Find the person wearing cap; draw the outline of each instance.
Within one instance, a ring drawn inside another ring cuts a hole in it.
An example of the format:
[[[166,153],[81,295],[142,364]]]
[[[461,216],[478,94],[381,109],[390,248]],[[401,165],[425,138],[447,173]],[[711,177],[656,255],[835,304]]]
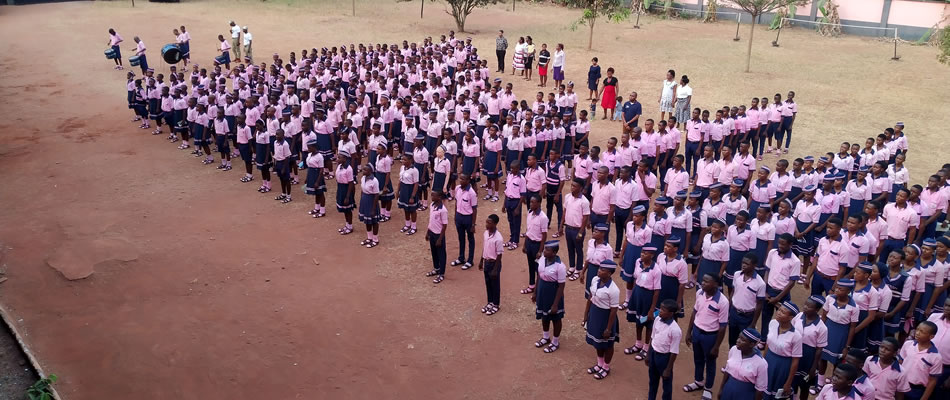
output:
[[[821,210],[821,207],[815,199],[815,185],[808,185],[803,188],[802,199],[798,201],[794,209],[793,216],[796,225],[794,233],[796,240],[793,246],[796,255],[802,258],[804,265],[804,272],[809,269],[811,262],[811,257],[814,251],[814,244],[815,230],[819,223]]]
[[[845,189],[847,192],[849,200],[848,212],[848,216],[860,214],[864,209],[864,204],[872,199],[872,188],[868,182],[867,177],[869,169],[865,166],[858,169],[854,178],[848,182]]]
[[[426,201],[430,182],[428,165],[430,161],[430,154],[425,146],[422,144],[427,138],[424,134],[418,133],[414,141],[414,147],[411,154],[412,165],[418,172],[416,183],[418,183],[418,193],[419,197],[414,198],[417,202],[417,208],[424,211],[427,207]]]
[[[914,309],[913,313],[914,321],[921,321],[925,320],[932,310],[927,306],[934,297],[936,284],[939,283],[942,288],[945,273],[942,264],[938,266],[934,257],[935,249],[937,242],[933,239],[926,239],[921,246],[914,245],[908,246],[915,250],[918,254],[914,271],[917,275],[915,281],[915,298],[912,304]]]
[[[771,220],[771,213],[772,209],[766,204],[761,204],[757,209],[753,211],[755,216],[749,223],[749,227],[755,238],[755,245],[753,251],[758,258],[759,264],[756,268],[756,272],[761,276],[765,277],[766,272],[765,263],[769,252],[773,248],[776,236],[776,229]]]
[[[730,246],[727,237],[725,222],[718,218],[712,220],[708,227],[704,232],[708,229],[708,233],[702,236],[701,249],[694,249],[694,253],[700,254],[699,267],[695,279],[700,280],[703,275],[708,274],[714,275],[720,282],[722,278],[721,272],[725,270],[729,259],[730,251]]]
[[[325,216],[325,197],[326,187],[324,177],[324,156],[316,151],[317,147],[317,142],[316,138],[312,138],[306,143],[309,151],[305,159],[305,165],[307,172],[304,189],[306,194],[315,196],[315,201],[314,208],[308,213],[314,218],[320,218]]]
[[[870,172],[867,178],[869,186],[871,187],[871,201],[877,202],[880,204],[886,204],[892,187],[893,179],[886,172],[887,166],[886,161],[878,161],[870,166],[869,172]]]
[[[542,348],[545,353],[553,353],[559,349],[559,339],[562,329],[562,319],[565,313],[564,300],[564,291],[567,275],[567,270],[558,255],[559,240],[545,241],[541,257],[537,261],[538,265],[537,276],[538,287],[536,292],[532,294],[532,300],[536,305],[536,319],[541,320],[542,330],[542,337],[535,343],[535,347]],[[550,327],[553,323],[554,328],[553,337],[550,332]]]
[[[909,170],[904,166],[905,156],[902,154],[898,154],[890,165],[888,165],[886,171],[888,175],[892,180],[892,185],[888,200],[890,202],[894,202],[896,199],[896,194],[900,189],[908,187],[909,181]]]
[[[446,263],[445,232],[447,228],[448,220],[448,211],[442,201],[442,193],[438,192],[433,192],[432,197],[432,204],[429,210],[429,220],[427,226],[426,239],[429,243],[430,251],[433,263],[433,269],[425,275],[428,277],[435,277],[432,282],[435,284],[441,283],[444,279]],[[411,167],[406,167],[405,171],[416,171]],[[404,159],[408,156],[404,155]]]
[[[784,301],[790,300],[790,293],[795,284],[799,279],[802,264],[798,257],[793,253],[792,246],[796,239],[790,234],[779,235],[776,248],[770,250],[767,254],[764,264],[767,271],[765,277],[766,285],[765,289],[766,299],[762,314],[762,332],[768,335],[768,323],[771,319],[779,304]]]
[[[677,245],[677,254],[683,254],[685,257],[685,252],[688,242],[688,235],[691,231],[691,214],[686,206],[688,194],[686,190],[681,190],[675,193],[671,193],[672,197],[672,205],[666,209],[667,214],[671,221],[671,228],[670,237],[674,235],[682,239]]]
[[[621,277],[627,284],[628,294],[624,297],[628,299],[633,288],[635,265],[636,261],[640,259],[640,254],[644,246],[649,245],[653,235],[652,229],[646,221],[646,207],[642,205],[638,205],[632,208],[629,219],[625,223],[624,245],[619,256],[622,266]],[[626,309],[626,302],[621,305],[621,310]]]
[[[762,399],[764,391],[768,397],[767,391],[771,367],[755,348],[762,340],[761,335],[751,328],[744,330],[736,345],[731,347],[728,354],[728,359],[723,369],[723,380],[720,386],[719,400],[727,400]]]
[[[902,360],[902,367],[906,367],[907,381],[911,390],[905,394],[904,399],[924,400],[934,398],[934,394],[937,384],[937,380],[942,376],[942,359],[937,344],[932,341],[939,330],[937,325],[930,321],[922,321],[915,330],[914,340],[906,340],[900,350],[899,355]]]
[[[752,252],[735,257],[741,260],[741,270],[737,270],[734,276],[723,278],[730,289],[729,296],[730,301],[728,342],[730,347],[734,345],[741,331],[747,328],[754,328],[762,311],[764,301],[766,297],[766,282],[755,271],[759,259]]]
[[[787,398],[793,394],[793,385],[798,366],[803,356],[803,328],[795,326],[795,319],[799,312],[798,306],[790,301],[783,301],[774,319],[769,322],[769,330],[766,341],[767,354],[765,358],[768,365],[768,387],[763,398],[770,399],[776,399]]]
[[[417,228],[416,221],[419,204],[420,193],[427,188],[421,184],[421,177],[420,168],[414,162],[414,155],[404,154],[402,158],[402,164],[399,171],[398,198],[397,204],[399,208],[404,210],[404,226],[400,229],[400,233],[411,235],[415,233]],[[421,147],[421,139],[416,139],[416,146]],[[439,234],[444,237],[444,231],[440,231]],[[440,208],[445,206],[440,203]],[[444,246],[444,238],[441,246]]]
[[[722,201],[725,205],[725,221],[728,225],[732,225],[735,221],[736,215],[741,211],[749,209],[747,199],[742,194],[742,189],[746,183],[741,179],[735,178],[729,186],[729,193],[722,197]]]
[[[859,311],[856,304],[852,299],[850,295],[854,285],[854,281],[846,278],[841,278],[834,287],[833,294],[827,296],[823,309],[823,318],[828,330],[828,344],[823,350],[818,368],[819,375],[823,376],[826,372],[828,364],[836,365],[841,361],[851,346],[856,326],[859,320]],[[822,385],[822,378],[819,378],[819,385]]]
[[[337,231],[342,235],[347,235],[353,232],[353,210],[355,207],[355,180],[354,169],[351,165],[351,155],[345,150],[341,150],[337,157],[338,164],[334,175],[337,182],[336,207],[338,212],[343,213],[345,218],[345,224]]]
[[[595,348],[597,356],[597,363],[585,371],[598,380],[606,378],[610,372],[610,365],[614,352],[614,344],[619,341],[619,323],[617,314],[620,301],[620,290],[611,278],[617,267],[615,263],[608,258],[599,265],[591,265],[592,268],[596,268],[596,276],[587,281],[586,291],[590,293],[585,309],[584,325],[586,326],[586,342]]]
[[[586,271],[584,278],[585,285],[590,282],[597,275],[597,267],[612,259],[612,254],[611,249],[605,238],[609,232],[609,228],[607,224],[603,223],[599,223],[593,225],[592,234],[592,238],[587,241],[585,264],[578,271]],[[591,292],[585,292],[585,297],[589,298]]]
[[[712,221],[718,219],[726,223],[728,209],[725,202],[722,200],[724,184],[716,182],[712,184],[709,188],[706,199],[702,201],[703,206],[702,207],[704,218],[702,227],[707,230]]]
[[[495,213],[488,216],[485,222],[486,229],[483,234],[482,256],[477,267],[480,271],[484,271],[486,290],[488,302],[482,309],[482,312],[487,315],[492,315],[498,312],[500,308],[500,274],[502,267],[502,260],[504,251],[503,242],[503,238],[500,232],[496,229],[499,218]]]
[[[369,248],[376,247],[379,243],[379,239],[378,235],[380,214],[379,199],[381,188],[379,181],[375,177],[374,169],[371,164],[366,164],[361,167],[360,188],[361,196],[358,214],[359,220],[366,225],[367,237],[360,245]]]
[[[950,289],[950,277],[946,276],[950,273],[950,237],[946,236],[941,236],[932,243],[935,253],[933,261],[934,265],[931,268],[935,288],[931,297],[927,305],[922,308],[933,314],[938,314],[944,311],[943,301],[948,297],[947,290]],[[925,239],[924,243],[928,243]]]
[[[863,262],[858,265],[853,274],[855,283],[855,287],[852,293],[852,298],[858,307],[860,323],[855,328],[854,338],[852,342],[852,349],[867,350],[868,346],[869,333],[871,324],[878,318],[878,313],[881,306],[881,292],[875,289],[870,279],[874,267],[871,263]]]
[[[653,208],[649,213],[647,217],[647,226],[651,229],[652,233],[650,239],[650,245],[659,249],[661,248],[671,233],[673,221],[666,208],[671,202],[670,198],[662,196],[654,200]]]
[[[804,305],[794,319],[795,329],[801,332],[802,354],[797,367],[793,381],[793,389],[800,393],[800,398],[807,400],[808,393],[817,394],[824,382],[824,375],[820,376],[821,386],[816,382],[817,368],[823,349],[827,344],[827,327],[819,313],[826,302],[822,296],[811,296],[805,300]]]
[[[669,236],[664,245],[663,252],[657,258],[657,263],[661,273],[660,293],[659,302],[669,299],[675,300],[679,305],[678,317],[683,317],[682,311],[683,305],[683,295],[685,288],[689,282],[689,270],[686,260],[681,251],[680,248],[685,239],[675,233]]]
[[[887,221],[885,233],[887,237],[882,241],[881,252],[882,257],[892,251],[903,249],[906,244],[910,243],[912,238],[916,237],[917,230],[920,220],[919,216],[912,206],[908,203],[909,191],[905,189],[898,189],[894,202],[884,206],[882,216]]]
[[[381,192],[379,197],[380,205],[380,222],[386,222],[391,219],[391,212],[392,202],[395,198],[395,191],[390,177],[394,160],[390,155],[389,148],[386,143],[378,143],[376,147],[378,156],[374,165],[374,172],[376,177],[379,182]]]
[[[762,166],[757,173],[757,179],[748,186],[749,196],[749,208],[750,212],[754,212],[760,204],[768,204],[771,208],[774,204],[777,194],[777,186],[769,179],[770,169],[766,166]]]
[[[568,251],[569,262],[568,279],[573,281],[580,277],[575,268],[583,270],[584,262],[584,240],[590,216],[590,203],[582,191],[586,183],[583,179],[575,178],[571,184],[571,192],[564,199],[564,213],[559,224],[560,228],[556,235],[561,236],[566,234],[565,239]]]
[[[243,35],[243,43],[244,57],[245,61],[249,63],[253,63],[254,61],[252,53],[252,49],[253,35],[249,32],[248,28],[245,24],[242,29]],[[237,42],[233,47],[238,48]],[[240,56],[239,51],[238,49],[238,56]]]
[[[627,289],[628,297],[621,307],[626,306],[626,318],[628,322],[634,322],[636,326],[637,338],[635,345],[624,350],[624,354],[630,355],[635,354],[636,361],[643,361],[650,346],[652,327],[655,316],[654,312],[659,304],[659,300],[661,277],[661,271],[657,267],[656,258],[657,248],[647,244],[643,249],[639,258],[636,262],[633,273],[635,284],[631,290]],[[632,282],[628,280],[628,289]],[[647,329],[644,337],[644,328]]]
[[[726,328],[729,318],[729,302],[726,296],[719,290],[720,281],[717,275],[710,273],[701,276],[700,289],[697,293],[686,333],[685,344],[693,349],[694,373],[694,382],[688,384],[683,387],[684,392],[703,390],[702,399],[712,399],[712,390],[715,382],[716,364],[721,344],[725,336]]]
[[[283,129],[277,129],[276,140],[273,145],[273,149],[274,168],[275,172],[278,176],[281,186],[281,194],[274,198],[284,204],[291,202],[290,164],[292,162],[291,155],[291,149],[289,141],[285,137],[285,133]]]

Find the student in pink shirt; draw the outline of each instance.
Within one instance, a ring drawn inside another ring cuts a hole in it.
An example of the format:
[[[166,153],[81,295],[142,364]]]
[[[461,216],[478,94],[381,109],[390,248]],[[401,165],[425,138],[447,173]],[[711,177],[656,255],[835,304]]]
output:
[[[782,114],[784,107],[782,100],[781,94],[777,93],[774,96],[774,102],[768,105],[767,111],[768,115],[768,124],[767,131],[768,143],[767,152],[772,153],[772,139],[774,135],[777,142],[776,150],[776,154],[781,154],[780,149],[783,136],[782,135]]]
[[[136,57],[138,57],[138,61],[142,71],[143,76],[148,69],[148,65],[146,55],[145,53],[147,49],[144,42],[137,35],[133,39],[136,44],[136,48],[133,50]]]
[[[683,392],[690,392],[703,390],[703,399],[712,399],[712,390],[715,381],[716,363],[721,345],[724,338],[729,317],[729,300],[719,290],[720,282],[718,276],[710,273],[702,276],[700,285],[689,321],[685,341],[687,347],[692,347],[693,351],[694,371],[694,382],[683,386]],[[764,390],[764,378],[761,390]],[[751,343],[750,348],[754,347],[755,343]]]
[[[854,286],[854,280],[845,278],[838,281],[834,289],[834,294],[827,297],[823,309],[823,320],[828,329],[828,344],[823,350],[818,368],[819,376],[818,385],[822,386],[824,382],[824,375],[830,362],[833,365],[842,361],[846,351],[850,346],[854,336],[854,330],[859,318],[859,311],[855,303],[851,298],[851,292]]]
[[[601,223],[607,224],[608,231],[604,240],[609,242],[609,226],[613,221],[613,213],[615,205],[610,203],[615,195],[615,186],[608,180],[609,170],[607,166],[601,166],[596,173],[596,181],[592,182],[592,193],[590,221],[592,226]]]
[[[725,268],[729,260],[730,254],[730,246],[726,236],[726,229],[724,221],[715,218],[709,225],[709,233],[704,236],[701,243],[702,249],[700,262],[696,277],[697,281],[707,274],[717,277],[717,281],[721,279],[721,273]]]
[[[290,143],[284,137],[284,129],[278,129],[276,133],[276,140],[274,144],[273,156],[275,165],[274,169],[280,181],[281,187],[281,194],[274,198],[284,204],[291,202],[290,166],[291,156]]]
[[[529,285],[525,288],[521,290],[521,294],[530,294],[534,292],[536,283],[535,279],[538,271],[538,261],[542,256],[543,245],[547,240],[547,236],[549,221],[548,217],[541,209],[541,201],[539,195],[533,195],[528,197],[529,208],[526,219],[525,246],[522,251],[526,256],[528,265],[529,277]]]
[[[504,252],[503,239],[501,233],[497,231],[496,226],[500,219],[496,214],[490,214],[485,222],[486,229],[483,235],[483,245],[482,256],[477,267],[480,271],[484,271],[487,297],[489,302],[482,308],[482,312],[487,315],[493,315],[499,311],[500,303],[500,274],[502,266],[502,257]]]
[[[355,207],[355,182],[354,169],[350,165],[351,155],[345,150],[341,150],[337,156],[338,164],[335,174],[335,178],[337,183],[336,207],[339,212],[344,214],[345,220],[345,225],[337,231],[342,235],[347,235],[353,232],[353,210]]]
[[[747,253],[741,257],[741,269],[730,280],[729,284],[732,289],[729,296],[730,301],[728,342],[730,346],[734,346],[741,331],[747,328],[754,327],[761,313],[766,295],[766,282],[755,271],[758,260],[754,253]]]
[[[797,372],[792,387],[799,392],[800,400],[807,400],[809,394],[817,394],[820,388],[815,382],[818,366],[823,349],[827,344],[827,328],[819,313],[825,303],[825,299],[819,296],[812,296],[807,298],[801,312],[795,318],[796,329],[800,330],[802,335],[802,356],[799,361]],[[822,374],[821,378],[823,383],[824,376]]]
[[[416,166],[417,162],[414,154],[404,154],[402,158],[402,164],[399,171],[398,197],[397,204],[399,208],[404,210],[404,225],[399,232],[409,235],[416,233],[417,229],[416,221],[419,204],[420,192],[427,190],[421,181],[420,169]],[[417,148],[420,148],[422,140],[419,135],[415,140]],[[418,154],[427,157],[422,147],[423,152]],[[445,232],[440,232],[443,236]]]
[[[366,164],[361,167],[360,189],[361,193],[361,197],[359,209],[359,219],[366,225],[367,233],[367,238],[360,245],[368,248],[376,247],[379,243],[378,231],[380,215],[379,198],[381,191],[381,186],[375,176],[374,170],[371,164]]]
[[[587,291],[591,293],[587,302],[583,324],[586,328],[586,342],[596,349],[597,363],[585,371],[599,381],[605,378],[610,374],[610,365],[614,352],[614,344],[619,341],[619,324],[617,313],[620,300],[620,291],[610,278],[616,269],[616,265],[611,259],[606,259],[599,265],[592,265],[597,268],[596,276],[587,281]]]
[[[714,158],[714,149],[710,144],[704,147],[704,157],[696,162],[696,171],[693,178],[696,187],[703,192],[702,200],[708,196],[709,187],[715,183],[720,173],[720,168],[719,164]]]
[[[804,285],[806,289],[811,289],[811,295],[820,295],[832,292],[836,281],[846,275],[847,263],[846,254],[848,245],[842,239],[840,232],[842,221],[836,217],[830,217],[826,223],[825,236],[819,240],[816,252],[815,268],[810,269]]]
[[[899,189],[895,198],[895,202],[886,204],[883,209],[882,216],[887,222],[885,233],[886,237],[882,243],[880,254],[888,254],[892,251],[901,249],[915,237],[919,223],[920,217],[907,201],[909,197],[910,193],[907,189]]]
[[[854,391],[854,381],[858,378],[859,370],[852,365],[843,363],[835,367],[830,383],[823,386],[817,394],[815,400],[854,400],[863,399]]]
[[[315,196],[315,201],[314,208],[308,213],[314,218],[320,218],[325,216],[325,198],[326,186],[324,176],[324,156],[317,151],[317,141],[314,137],[306,143],[309,151],[304,162],[307,171],[307,175],[304,189],[306,194]],[[239,119],[239,124],[238,131],[239,135],[238,142],[242,141],[241,134],[241,129],[240,125],[243,120],[243,115]]]
[[[437,284],[444,280],[446,263],[445,232],[447,228],[448,220],[448,213],[447,208],[441,201],[442,192],[433,192],[431,196],[432,201],[429,211],[429,218],[426,235],[426,239],[429,243],[432,260],[434,269],[426,274],[427,278],[435,276],[432,283]]]
[[[932,341],[938,349],[945,349],[940,352],[942,363],[942,372],[937,384],[935,392],[939,397],[950,393],[950,367],[950,297],[943,302],[940,312],[935,307],[934,311],[927,320],[937,326],[937,332]]]
[[[877,355],[872,355],[867,358],[862,369],[875,389],[873,398],[864,397],[871,400],[891,400],[897,398],[903,398],[903,394],[910,391],[910,387],[907,381],[906,368],[902,366],[900,360],[897,355],[900,345],[894,337],[888,337],[883,339]]]
[[[123,69],[122,58],[119,44],[123,41],[122,37],[113,29],[111,27],[108,31],[110,38],[108,44],[113,52],[113,59],[115,63],[114,69],[119,70]]]
[[[777,137],[776,150],[776,154],[779,154],[778,150],[782,147],[781,136],[785,137],[784,153],[787,155],[791,139],[792,129],[797,113],[797,103],[794,102],[795,92],[790,90],[780,112],[782,118],[779,132],[781,132]]]
[[[906,340],[898,355],[903,359],[902,367],[906,367],[907,380],[911,390],[905,394],[904,399],[923,400],[931,399],[936,388],[937,381],[942,373],[942,360],[936,345],[932,340],[938,331],[937,325],[930,321],[923,321],[916,327],[914,340]]]
[[[664,188],[663,193],[667,196],[673,196],[677,193],[682,190],[688,189],[690,183],[690,179],[688,171],[682,167],[685,159],[682,155],[675,155],[672,160],[672,166],[666,172],[663,181]]]
[[[652,325],[655,317],[654,313],[658,304],[662,271],[658,268],[655,256],[657,249],[651,246],[646,246],[641,253],[640,257],[636,262],[634,274],[636,284],[625,302],[628,306],[626,314],[627,321],[636,323],[637,340],[633,346],[624,350],[624,355],[636,354],[636,361],[643,361],[650,346]],[[644,328],[646,328],[646,334],[644,338]]]
[[[656,400],[661,378],[663,385],[662,400],[671,400],[673,395],[672,389],[673,373],[673,367],[679,352],[679,347],[682,336],[682,331],[674,317],[679,307],[678,303],[671,299],[666,299],[660,303],[658,314],[653,326],[651,337],[652,345],[647,352],[645,361],[649,372],[649,383],[648,400]]]
[[[540,319],[542,323],[542,338],[535,342],[535,347],[543,349],[544,353],[553,353],[559,349],[559,339],[562,329],[562,319],[565,313],[564,302],[564,291],[567,274],[566,268],[557,255],[559,244],[558,240],[545,241],[542,255],[537,261],[539,266],[537,272],[538,289],[536,293],[532,293],[532,300],[536,306],[536,319]],[[549,327],[553,323],[554,327],[553,338],[551,337]]]
[[[557,235],[565,235],[565,240],[567,244],[569,261],[568,279],[573,281],[580,277],[575,268],[583,269],[584,263],[584,240],[590,215],[590,201],[581,193],[586,182],[579,178],[575,178],[571,185],[571,193],[564,197],[564,213],[560,224],[561,228]]]
[[[230,55],[231,45],[222,35],[218,35],[218,39],[221,44],[219,45],[220,55],[214,59],[215,64],[224,64],[226,70],[230,70]]]
[[[723,369],[723,380],[720,386],[720,392],[718,398],[722,400],[740,400],[749,399],[751,393],[756,400],[762,399],[768,388],[769,364],[755,348],[762,341],[761,336],[755,329],[749,328],[744,330],[736,345],[729,350],[727,362]]]

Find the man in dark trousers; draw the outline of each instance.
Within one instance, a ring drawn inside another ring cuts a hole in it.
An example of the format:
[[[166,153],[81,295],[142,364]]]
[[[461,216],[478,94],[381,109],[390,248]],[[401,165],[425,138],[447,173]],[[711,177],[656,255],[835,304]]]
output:
[[[505,61],[506,51],[508,47],[508,42],[504,35],[504,31],[499,29],[499,34],[496,40],[496,54],[498,62],[498,70],[495,72],[504,72],[505,68]]]

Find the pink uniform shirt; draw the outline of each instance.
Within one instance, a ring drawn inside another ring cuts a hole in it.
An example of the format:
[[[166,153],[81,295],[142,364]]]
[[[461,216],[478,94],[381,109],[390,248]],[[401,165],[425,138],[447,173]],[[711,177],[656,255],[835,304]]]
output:
[[[678,354],[680,343],[682,336],[682,330],[673,318],[667,320],[657,319],[654,323],[651,337],[652,339],[651,348],[654,352],[662,354]]]
[[[890,203],[884,206],[882,217],[887,221],[886,228],[886,235],[890,238],[902,240],[906,238],[909,227],[919,225],[920,217],[913,208],[908,205],[903,208],[899,208],[896,203]]]
[[[543,239],[542,235],[548,231],[549,218],[539,209],[537,213],[529,210],[526,219],[526,229],[525,234],[528,239],[537,242]]]
[[[583,221],[583,217],[590,215],[591,211],[590,203],[585,196],[581,195],[576,197],[572,194],[569,194],[563,197],[564,209],[564,224],[572,227],[579,228]]]
[[[433,205],[429,210],[428,230],[436,235],[441,234],[448,221],[448,211],[446,206],[444,205],[437,207]]]
[[[613,184],[608,182],[605,185],[598,182],[591,182],[592,190],[592,194],[591,211],[596,214],[601,215],[607,215],[610,210],[610,206],[613,195],[615,189]]]
[[[642,258],[635,261],[635,270],[634,274],[636,285],[647,290],[656,290],[660,288],[660,283],[662,274],[659,268],[657,268],[657,264],[654,259],[653,264],[646,268],[642,265]]]
[[[881,365],[880,356],[874,355],[867,358],[862,370],[867,376],[874,388],[874,398],[864,397],[870,400],[891,400],[895,398],[895,393],[900,392],[906,393],[910,391],[910,387],[907,381],[907,377],[904,372],[904,368],[900,364],[899,360],[895,358],[891,364],[885,367]]]
[[[545,171],[539,166],[535,168],[528,168],[524,171],[524,175],[526,182],[527,191],[534,192],[539,192],[545,182]]]
[[[504,251],[503,242],[503,238],[500,232],[497,230],[491,234],[487,229],[483,234],[482,257],[487,260],[496,260]]]
[[[742,312],[750,312],[755,311],[758,303],[766,298],[766,282],[757,274],[753,273],[751,278],[747,278],[743,273],[737,273],[733,279],[733,283],[734,287],[732,299],[732,306]]]
[[[943,366],[944,365],[950,365],[950,321],[946,320],[943,313],[934,313],[927,319],[937,325],[938,330],[932,341],[940,351]]]
[[[778,249],[772,249],[768,254],[765,263],[768,270],[767,280],[768,286],[774,289],[782,290],[790,283],[798,280],[799,274],[801,270],[801,262],[798,257],[793,254],[791,250],[785,254],[781,254]]]
[[[460,185],[455,188],[456,208],[456,213],[463,215],[472,215],[477,205],[477,194],[473,187],[464,188]]]
[[[899,355],[903,360],[902,365],[902,369],[906,369],[907,382],[912,385],[926,385],[931,377],[940,377],[942,370],[942,360],[935,343],[932,342],[928,349],[920,349],[916,340],[907,340],[900,350]]]
[[[729,300],[718,290],[711,296],[707,296],[704,291],[697,292],[697,294],[693,309],[695,313],[694,324],[698,329],[708,332],[715,332],[727,325],[729,316]]]
[[[818,247],[816,251],[817,257],[817,272],[832,277],[837,277],[840,267],[846,267],[847,265],[844,255],[844,246],[847,246],[840,237],[836,240],[832,240],[826,237],[819,239]]]
[[[780,333],[779,322],[774,319],[769,322],[769,332],[767,336],[767,345],[768,351],[780,356],[798,358],[802,357],[802,341],[803,335],[801,330],[792,323],[791,328],[787,331]]]
[[[768,387],[768,365],[765,359],[757,352],[753,352],[753,356],[746,358],[743,357],[741,351],[734,345],[729,351],[727,361],[723,371],[729,375],[730,379],[736,379],[740,381],[754,384],[756,390],[760,392],[765,392]]]

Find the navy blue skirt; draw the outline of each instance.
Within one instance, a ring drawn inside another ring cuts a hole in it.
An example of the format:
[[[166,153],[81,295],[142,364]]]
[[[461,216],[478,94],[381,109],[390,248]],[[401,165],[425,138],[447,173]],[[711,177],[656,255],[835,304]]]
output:
[[[325,158],[333,158],[332,141],[331,135],[327,134],[317,134],[317,147],[319,151]]]
[[[536,319],[557,321],[562,319],[564,315],[564,298],[563,294],[557,305],[557,311],[553,314],[550,313],[558,289],[559,283],[555,281],[546,281],[542,279],[538,281],[536,300]]]
[[[925,291],[921,294],[918,302],[914,310],[914,320],[919,322],[926,320],[930,313],[924,310],[931,299],[935,290],[935,285],[932,283],[925,283]],[[938,303],[935,303],[936,306]],[[942,303],[938,304],[942,305]]]
[[[585,273],[585,299],[589,299],[591,294],[589,289],[590,285],[589,284],[596,275],[599,269],[599,264],[589,263],[586,268]]]
[[[415,198],[412,197],[413,185],[409,184],[401,184],[399,187],[399,196],[397,204],[399,208],[410,212],[415,211],[418,207],[418,196]]]
[[[382,189],[379,197],[380,201],[390,201],[394,199],[395,195],[391,179],[387,182],[387,181],[388,173],[380,172],[376,172],[375,176],[378,181],[382,185],[383,181],[387,183]]]
[[[825,322],[828,330],[827,334],[828,340],[828,345],[823,349],[821,358],[836,365],[842,356],[842,352],[846,343],[850,327],[850,324],[840,324],[828,318]]]
[[[443,192],[443,188],[445,185],[447,177],[445,173],[435,172],[433,177],[432,186],[433,191],[439,192]],[[445,189],[448,190],[448,188]]]
[[[662,274],[661,279],[660,293],[659,295],[657,304],[661,304],[665,300],[670,299],[676,301],[679,294],[679,290],[680,284],[678,278],[679,277]]]
[[[907,305],[905,304],[904,308],[898,312],[895,312],[891,318],[885,320],[882,316],[885,334],[891,336],[900,331],[903,324]],[[892,297],[892,298],[888,308],[888,312],[891,312],[895,310],[897,305],[900,301],[900,296]]]
[[[482,170],[487,178],[495,178],[499,177],[500,165],[498,161],[498,152],[488,151],[485,156]]]
[[[603,334],[607,327],[610,314],[610,309],[605,309],[592,305],[589,310],[587,326],[586,341],[596,349],[601,350],[605,350],[620,342],[619,329],[619,322],[615,320],[609,338],[603,338]]]
[[[741,264],[744,256],[748,251],[732,249],[730,246],[729,260],[727,264],[723,278],[726,285],[731,288],[733,287],[733,278],[737,272],[741,269]]]
[[[204,136],[206,129],[205,127],[199,124],[193,124],[193,130],[192,134],[194,141],[195,146],[199,146],[206,143],[210,143],[211,142],[206,142],[206,138]]]
[[[810,256],[814,249],[814,230],[813,230],[803,235],[802,239],[797,239],[793,244],[792,248],[795,254],[799,256]],[[796,220],[796,225],[799,232],[803,232],[812,223]]]
[[[765,273],[767,270],[765,263],[767,256],[766,250],[768,246],[768,241],[761,239],[756,239],[756,246],[753,252],[757,257],[758,263],[756,267],[756,271],[759,275],[764,277]]]
[[[779,389],[783,388],[791,372],[792,358],[778,355],[770,350],[765,356],[768,366],[768,386],[765,392],[766,398],[773,399]]]
[[[863,212],[865,201],[858,199],[851,199],[849,205],[848,216],[853,216],[859,213]]]
[[[697,271],[697,281],[702,282],[703,277],[708,274],[718,277],[722,282],[722,277],[720,274],[721,266],[722,262],[720,261],[710,260],[703,257],[700,261]]]
[[[652,234],[650,242],[650,246],[658,248],[658,252],[662,252],[663,249],[666,241],[666,237],[664,235],[654,234]]]
[[[642,246],[636,246],[627,241],[625,241],[626,248],[623,255],[621,277],[626,282],[634,282],[635,265],[636,261],[641,258]]]
[[[753,383],[741,381],[734,377],[730,377],[723,386],[719,400],[750,400],[755,398],[755,394],[757,391]]]
[[[646,326],[650,324],[640,322],[640,317],[647,317],[654,312],[651,307],[655,290],[646,289],[638,285],[636,285],[633,290],[626,312],[627,314],[626,318],[628,322],[634,322],[639,326]]]
[[[472,177],[476,170],[478,158],[476,157],[468,157],[463,157],[462,170],[463,173]]]
[[[368,225],[378,223],[380,216],[378,204],[376,200],[376,195],[374,194],[362,193],[360,201],[358,215],[360,221]]]
[[[161,111],[159,105],[159,99],[150,98],[148,101],[148,108],[149,118],[155,120],[159,118],[161,114]]]
[[[355,207],[354,200],[354,194],[349,193],[349,186],[354,183],[343,183],[337,182],[336,205],[338,212],[342,212],[351,211]]]
[[[793,388],[801,387],[806,381],[806,377],[810,376],[810,370],[815,360],[815,354],[816,348],[808,345],[802,344],[802,356],[799,361],[798,367],[793,382]]]
[[[429,181],[428,168],[427,170],[426,164],[422,163],[414,163],[413,166],[417,169],[419,177],[419,182],[420,189],[428,187]]]
[[[574,153],[574,137],[569,136],[562,140],[561,153],[561,159],[572,160]]]
[[[306,183],[304,189],[306,194],[311,195],[323,194],[326,190],[326,187],[323,175],[322,169],[316,168],[307,168]]]
[[[510,167],[511,163],[514,161],[519,160],[519,152],[514,150],[508,150],[506,154],[505,159],[506,166]],[[521,170],[524,170],[526,166],[527,165],[523,162],[519,162],[521,166]]]

